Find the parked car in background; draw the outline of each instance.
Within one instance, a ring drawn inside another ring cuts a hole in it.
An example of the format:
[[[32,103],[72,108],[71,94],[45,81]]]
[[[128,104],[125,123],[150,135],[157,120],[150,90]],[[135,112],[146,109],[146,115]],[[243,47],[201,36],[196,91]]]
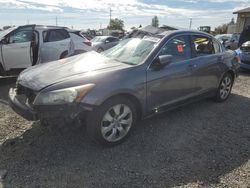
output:
[[[230,95],[233,84],[236,78],[239,65],[235,57],[235,52],[226,49],[212,36],[202,32],[177,30],[165,32],[161,34],[146,36],[142,38],[131,38],[123,40],[116,46],[99,54],[93,51],[65,59],[62,67],[61,61],[55,61],[48,64],[43,64],[32,67],[23,71],[17,79],[16,88],[11,89],[9,93],[10,105],[16,112],[29,120],[41,120],[42,123],[61,122],[82,122],[86,120],[87,132],[94,140],[106,145],[112,145],[119,144],[127,138],[138,119],[144,118],[204,97],[212,97],[219,102],[226,101]]]
[[[48,62],[64,58],[73,55],[75,51],[82,50],[85,50],[85,48],[83,49],[83,45],[74,44],[74,39],[72,40],[71,36],[67,30],[63,27],[48,26],[34,25],[26,25],[24,26],[14,27],[0,33],[0,74],[4,75],[10,71],[18,69],[23,69],[36,64]]]
[[[95,37],[91,40],[92,44],[92,49],[100,53],[101,52],[102,52],[108,49],[113,47],[118,44],[120,40],[118,39],[120,38],[109,36],[97,36]]]
[[[250,41],[246,41],[248,42],[243,43],[241,47],[240,46],[240,51],[239,55],[241,62],[241,68],[247,69],[250,70]]]
[[[224,34],[216,35],[215,38],[221,42],[225,47],[227,49],[229,49],[234,50],[238,48],[238,44],[240,35],[235,33],[236,34]]]
[[[83,36],[89,40],[92,40],[96,35],[97,37],[97,34],[95,30],[82,30],[80,31],[82,36]]]
[[[77,30],[75,30],[67,29],[74,44],[74,49],[75,47],[74,53],[75,55],[79,54],[89,51],[93,50],[91,48],[91,41],[89,40],[81,34],[81,31]]]
[[[241,63],[241,68],[250,70],[250,25],[249,27],[243,30],[240,36],[239,43],[239,47],[236,51],[240,59]]]

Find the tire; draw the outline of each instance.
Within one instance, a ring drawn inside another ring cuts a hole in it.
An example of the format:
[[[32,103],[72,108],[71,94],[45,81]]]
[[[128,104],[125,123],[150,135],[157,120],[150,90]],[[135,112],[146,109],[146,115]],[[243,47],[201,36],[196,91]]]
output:
[[[103,48],[98,48],[97,51],[99,53],[103,52],[104,51]]]
[[[125,141],[131,132],[136,122],[137,117],[135,105],[129,100],[125,98],[121,97],[115,97],[108,100],[94,110],[88,115],[87,120],[87,130],[88,134],[92,139],[100,144],[107,146],[113,146],[121,143]]]
[[[231,74],[230,73],[226,73],[223,77],[217,90],[216,96],[215,97],[215,101],[218,102],[222,102],[226,101],[229,97],[230,96],[233,84],[233,78]]]
[[[6,76],[6,73],[1,64],[0,62],[0,76]]]

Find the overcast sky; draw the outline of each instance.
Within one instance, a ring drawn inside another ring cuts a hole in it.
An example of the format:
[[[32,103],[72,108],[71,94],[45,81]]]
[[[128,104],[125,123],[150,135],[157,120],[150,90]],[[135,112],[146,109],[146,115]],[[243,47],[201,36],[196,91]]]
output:
[[[56,25],[56,16],[58,19],[58,25],[72,27],[79,29],[95,28],[96,29],[103,28],[107,26],[109,22],[109,9],[112,8],[112,18],[124,19],[126,30],[133,26],[138,27],[141,23],[143,26],[151,24],[152,17],[156,15],[159,17],[160,25],[165,24],[165,25],[176,26],[188,29],[190,17],[193,19],[193,23],[192,28],[195,29],[200,26],[207,25],[214,27],[230,21],[232,17],[236,17],[232,13],[233,11],[245,8],[250,6],[250,0],[0,0],[0,27],[7,25],[14,25],[35,24]]]

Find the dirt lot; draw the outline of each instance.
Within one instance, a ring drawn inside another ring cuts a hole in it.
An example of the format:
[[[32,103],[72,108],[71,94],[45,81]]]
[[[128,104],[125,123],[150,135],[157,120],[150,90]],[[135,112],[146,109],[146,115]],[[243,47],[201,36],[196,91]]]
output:
[[[232,97],[225,103],[219,104],[210,100],[206,100],[177,109],[140,122],[128,141],[119,146],[112,148],[103,148],[92,143],[88,138],[83,127],[62,133],[49,132],[42,128],[38,122],[28,122],[17,115],[5,104],[7,97],[8,88],[13,84],[15,80],[1,80],[0,89],[0,177],[6,169],[7,174],[2,183],[4,187],[60,187],[115,187],[207,187],[231,187],[250,188],[250,74],[244,73],[240,77],[234,87]]]

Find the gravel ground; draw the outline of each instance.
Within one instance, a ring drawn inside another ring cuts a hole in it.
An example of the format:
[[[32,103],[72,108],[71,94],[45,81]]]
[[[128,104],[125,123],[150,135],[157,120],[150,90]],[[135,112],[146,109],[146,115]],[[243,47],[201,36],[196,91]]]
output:
[[[228,101],[224,103],[216,103],[210,100],[201,101],[154,117],[140,122],[127,142],[113,148],[103,148],[92,143],[88,138],[83,128],[68,131],[63,133],[49,132],[42,128],[38,122],[27,122],[12,111],[6,104],[8,88],[15,82],[12,80],[1,80],[0,91],[0,186],[17,188],[22,187],[51,187],[55,188],[68,187],[115,187],[183,187],[187,188],[194,187],[215,187],[250,188],[250,74],[243,73],[234,86],[233,93]]]

